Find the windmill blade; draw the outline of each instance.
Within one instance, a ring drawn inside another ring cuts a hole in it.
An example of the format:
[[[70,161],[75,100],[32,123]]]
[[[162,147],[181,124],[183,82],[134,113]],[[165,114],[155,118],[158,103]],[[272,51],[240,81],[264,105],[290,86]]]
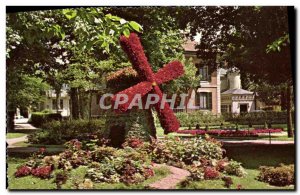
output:
[[[177,78],[184,74],[184,69],[182,63],[179,61],[174,61],[170,63],[169,63],[162,68],[157,72],[155,74],[155,80],[157,84],[159,84],[164,83]]]
[[[128,56],[128,57],[132,64],[134,69],[136,70],[143,79],[153,82],[154,80],[154,74],[148,61],[141,43],[139,38],[137,34],[133,33],[131,33],[129,37],[124,36],[124,35],[120,37],[120,43],[123,49]]]
[[[164,106],[161,110],[162,98],[162,93],[159,87],[155,86],[154,87],[154,92],[160,97],[158,103],[157,102],[154,106],[158,114],[158,117],[160,121],[161,125],[164,130],[164,133],[167,134],[173,132],[177,132],[180,126],[180,124],[173,111],[170,107],[168,103],[166,102],[162,103],[165,104],[162,106]]]
[[[139,83],[116,94],[114,96],[112,99],[112,104],[113,108],[120,112],[126,112],[135,95],[140,94],[141,96],[142,97],[148,93],[152,88],[152,83],[147,81],[145,81]],[[115,101],[123,101],[123,100],[122,96],[125,95],[128,97],[127,102],[121,104],[118,102]],[[115,107],[116,104],[116,109]]]

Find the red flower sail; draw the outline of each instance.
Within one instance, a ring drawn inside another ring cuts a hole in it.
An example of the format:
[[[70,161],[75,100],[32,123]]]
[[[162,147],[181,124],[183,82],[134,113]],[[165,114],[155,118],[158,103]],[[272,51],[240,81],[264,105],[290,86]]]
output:
[[[166,65],[162,68],[156,73],[153,73],[152,69],[146,57],[142,46],[140,41],[138,37],[135,33],[131,33],[129,37],[121,36],[120,41],[123,50],[127,53],[128,57],[131,62],[133,67],[137,72],[142,82],[118,93],[115,95],[122,94],[126,94],[128,98],[128,103],[118,105],[118,111],[125,112],[128,108],[131,101],[136,94],[140,94],[142,97],[149,93],[149,92],[157,94],[159,96],[159,100],[154,106],[158,114],[161,125],[165,131],[166,134],[171,132],[175,132],[180,128],[180,124],[167,102],[165,102],[163,107],[161,108],[163,93],[157,85],[167,82],[176,78],[182,75],[184,71],[182,64],[178,61],[174,61]],[[114,105],[117,96],[112,97],[113,105]]]

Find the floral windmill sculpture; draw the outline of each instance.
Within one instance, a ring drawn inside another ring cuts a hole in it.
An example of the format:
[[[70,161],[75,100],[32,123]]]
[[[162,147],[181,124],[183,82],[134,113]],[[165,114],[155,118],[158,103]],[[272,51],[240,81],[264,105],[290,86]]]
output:
[[[174,61],[166,65],[154,74],[146,57],[142,46],[140,41],[138,37],[135,33],[131,33],[129,37],[121,36],[120,41],[121,45],[123,49],[127,54],[131,62],[133,67],[138,74],[141,81],[137,84],[124,90],[119,92],[112,98],[113,104],[116,102],[116,98],[118,94],[126,94],[128,98],[127,103],[121,104],[117,107],[118,111],[123,112],[127,111],[130,104],[136,94],[140,94],[143,98],[150,92],[159,96],[159,100],[154,106],[158,114],[158,117],[165,134],[172,132],[176,132],[179,128],[180,124],[167,102],[162,102],[163,95],[161,90],[158,85],[167,82],[176,78],[182,75],[184,71],[182,64],[178,61]]]

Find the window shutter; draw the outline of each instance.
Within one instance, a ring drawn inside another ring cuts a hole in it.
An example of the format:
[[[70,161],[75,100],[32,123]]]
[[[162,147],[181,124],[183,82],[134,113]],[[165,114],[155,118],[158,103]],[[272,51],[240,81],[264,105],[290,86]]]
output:
[[[195,96],[195,106],[200,106],[200,94],[201,93],[197,92],[195,94],[196,98]]]
[[[212,109],[212,93],[207,93],[208,97],[207,96],[208,104],[208,109]]]

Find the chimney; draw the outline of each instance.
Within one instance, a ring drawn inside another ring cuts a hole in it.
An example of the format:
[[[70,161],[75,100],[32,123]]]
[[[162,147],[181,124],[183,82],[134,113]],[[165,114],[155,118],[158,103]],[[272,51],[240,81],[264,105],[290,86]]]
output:
[[[240,74],[237,72],[229,72],[227,78],[228,76],[229,84],[229,89],[241,89],[241,83]]]

